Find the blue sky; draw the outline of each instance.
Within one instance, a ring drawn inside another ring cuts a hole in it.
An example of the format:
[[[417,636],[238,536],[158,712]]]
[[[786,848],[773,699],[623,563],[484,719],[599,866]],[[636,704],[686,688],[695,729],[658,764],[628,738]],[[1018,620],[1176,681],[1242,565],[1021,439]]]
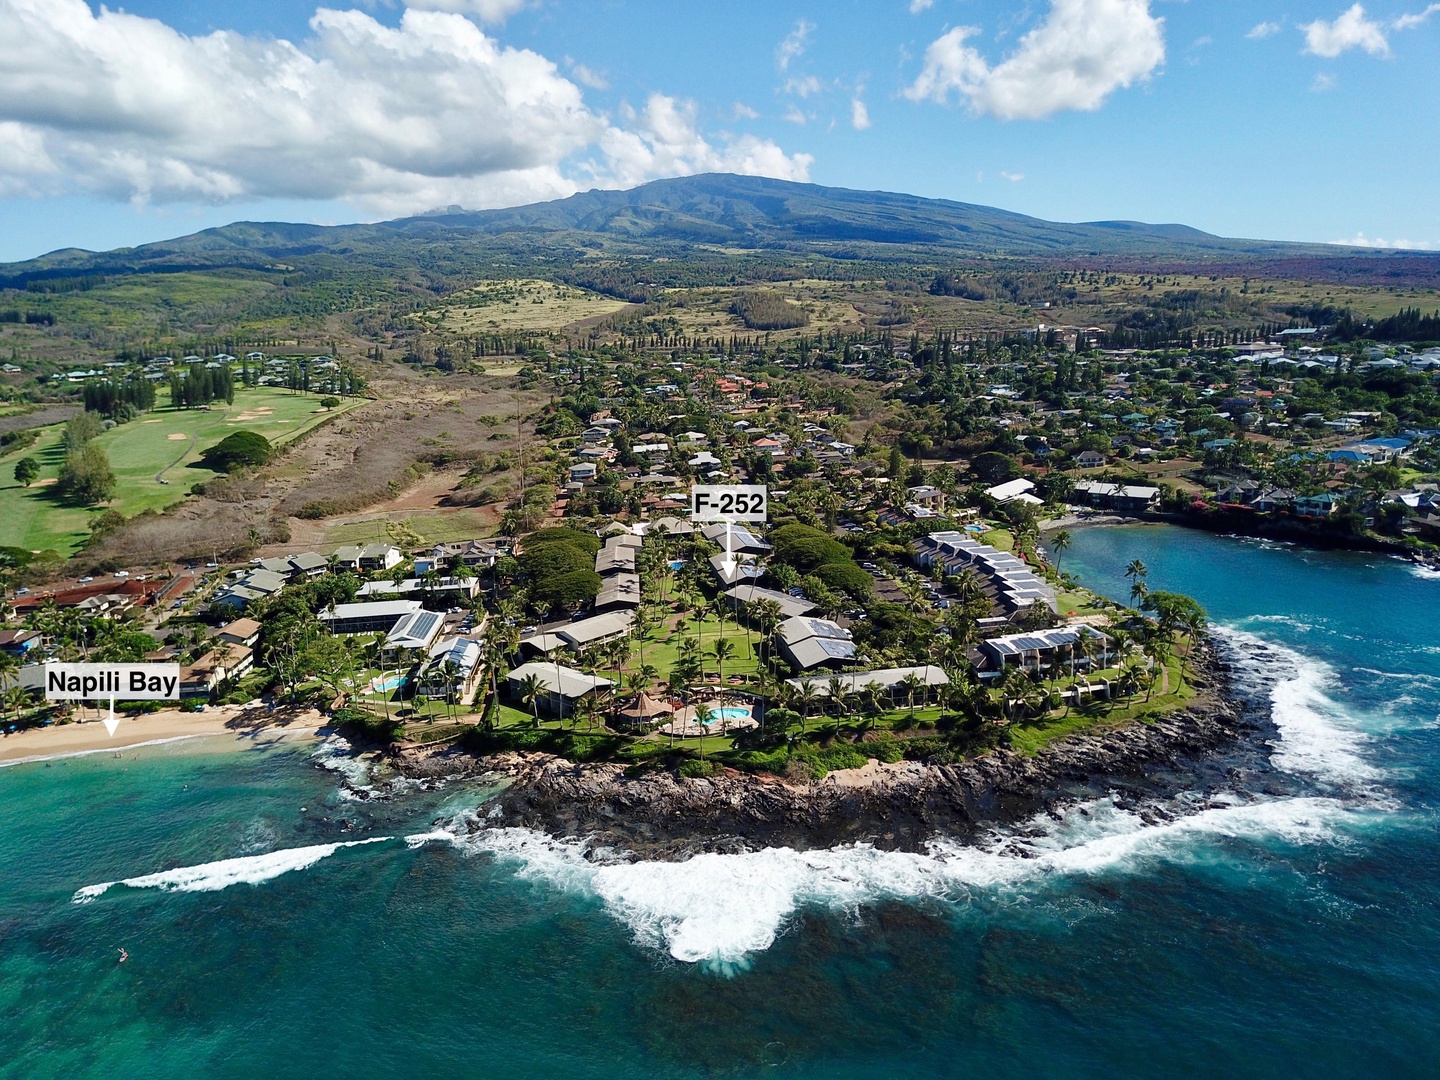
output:
[[[335,222],[383,219],[440,205],[501,206],[694,171],[725,169],[988,204],[1056,220],[1130,219],[1184,223],[1224,235],[1440,247],[1440,4],[1409,2],[1159,0],[860,0],[681,3],[650,0],[437,0],[338,2],[328,11],[290,0],[129,0],[122,13],[78,0],[0,0],[0,261],[25,258],[66,245],[100,249],[155,240],[241,219]]]

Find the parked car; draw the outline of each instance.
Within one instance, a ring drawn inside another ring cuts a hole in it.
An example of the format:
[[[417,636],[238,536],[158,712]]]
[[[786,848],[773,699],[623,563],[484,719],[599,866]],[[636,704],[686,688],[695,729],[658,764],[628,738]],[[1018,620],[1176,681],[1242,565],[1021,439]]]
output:
[[[94,578],[88,575],[78,579],[79,583],[82,584],[93,582]]]

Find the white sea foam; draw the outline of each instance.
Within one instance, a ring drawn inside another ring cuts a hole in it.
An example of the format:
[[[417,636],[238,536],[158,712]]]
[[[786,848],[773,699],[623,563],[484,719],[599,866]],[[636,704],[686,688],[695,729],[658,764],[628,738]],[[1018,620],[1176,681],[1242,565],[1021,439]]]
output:
[[[1351,813],[1340,800],[1316,797],[1249,803],[1234,796],[1186,814],[1162,820],[1118,807],[1108,798],[1072,808],[1058,823],[1044,816],[1016,833],[996,834],[980,847],[936,840],[925,853],[885,852],[863,845],[808,852],[782,848],[739,854],[702,854],[683,862],[607,862],[591,857],[585,842],[557,839],[526,829],[492,829],[454,838],[458,846],[516,866],[516,876],[596,899],[644,945],[668,952],[675,959],[727,971],[746,966],[750,957],[769,948],[797,912],[807,906],[843,912],[891,899],[963,903],[985,895],[1001,900],[1043,892],[1049,882],[1087,875],[1137,872],[1158,861],[1193,861],[1220,853],[1227,841],[1311,844],[1339,840],[1339,823]]]
[[[1411,562],[1407,564],[1407,568],[1412,575],[1423,580],[1440,580],[1440,569],[1421,564]]]
[[[290,872],[306,869],[342,849],[390,841],[390,836],[363,840],[279,850],[259,855],[240,857],[86,886],[76,891],[71,902],[81,904],[93,901],[118,884],[136,889],[155,888],[163,891],[200,892],[219,891],[238,884],[259,884]]]
[[[1276,766],[1286,771],[1341,785],[1370,784],[1383,774],[1363,758],[1363,750],[1371,740],[1339,703],[1326,692],[1339,684],[1335,672],[1323,662],[1239,628],[1216,626],[1213,631],[1227,644],[1236,660],[1236,686],[1254,696],[1268,695],[1275,724],[1280,733],[1271,759]]]

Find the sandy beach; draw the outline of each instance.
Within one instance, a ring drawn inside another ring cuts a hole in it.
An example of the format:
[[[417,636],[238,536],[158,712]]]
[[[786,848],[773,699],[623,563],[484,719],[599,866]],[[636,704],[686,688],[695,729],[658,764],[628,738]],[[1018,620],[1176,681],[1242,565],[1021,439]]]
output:
[[[266,740],[283,737],[315,737],[316,730],[324,726],[324,716],[314,709],[274,709],[245,706],[215,706],[198,713],[167,710],[137,717],[121,716],[113,738],[103,723],[90,713],[84,721],[27,730],[0,738],[0,764],[128,748],[140,745],[201,736],[230,735],[239,740]]]

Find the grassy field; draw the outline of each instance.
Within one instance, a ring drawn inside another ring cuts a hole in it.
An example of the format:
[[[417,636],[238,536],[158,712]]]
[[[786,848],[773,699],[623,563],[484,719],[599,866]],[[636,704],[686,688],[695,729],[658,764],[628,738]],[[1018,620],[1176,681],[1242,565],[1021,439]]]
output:
[[[331,415],[319,407],[319,397],[269,388],[238,390],[233,407],[219,403],[209,411],[160,409],[103,434],[96,441],[108,454],[118,480],[117,496],[108,506],[129,517],[148,509],[159,510],[180,501],[193,484],[215,478],[213,471],[195,466],[202,452],[236,430],[254,430],[277,444],[287,441]],[[36,446],[0,457],[0,544],[38,551],[52,549],[65,556],[75,553],[89,534],[88,524],[98,509],[71,506],[58,501],[51,489],[63,463],[62,426],[44,428]],[[33,455],[41,464],[40,479],[29,488],[22,488],[13,477],[15,461]],[[352,401],[333,411],[342,412],[361,403]]]
[[[447,543],[486,537],[495,527],[473,511],[461,509],[450,512],[430,512],[405,515],[405,524],[422,536],[427,543]],[[393,518],[341,523],[326,529],[324,542],[327,548],[349,544],[361,544],[388,540],[386,528]]]
[[[415,315],[416,320],[439,330],[466,334],[522,330],[558,329],[580,320],[611,314],[627,306],[626,302],[569,286],[536,280],[487,281],[452,298],[440,307]]]

